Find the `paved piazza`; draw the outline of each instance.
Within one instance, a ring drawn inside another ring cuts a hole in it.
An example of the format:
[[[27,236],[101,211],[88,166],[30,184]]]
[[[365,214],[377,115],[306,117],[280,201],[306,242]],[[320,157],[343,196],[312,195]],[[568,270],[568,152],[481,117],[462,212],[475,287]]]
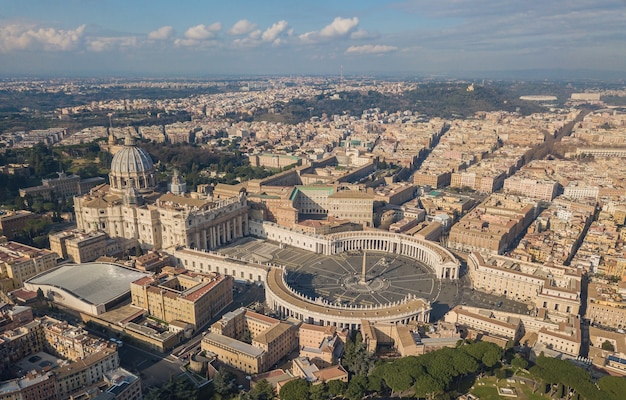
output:
[[[246,238],[233,245],[220,249],[220,253],[250,260],[273,263],[285,266],[288,272],[286,281],[293,289],[310,298],[322,297],[329,302],[337,304],[366,306],[371,305],[381,305],[402,300],[409,294],[430,301],[435,301],[441,293],[442,284],[427,266],[408,257],[384,252],[368,251],[366,255],[366,281],[362,282],[363,251],[354,251],[330,256],[314,253],[288,246],[282,246],[269,242]]]

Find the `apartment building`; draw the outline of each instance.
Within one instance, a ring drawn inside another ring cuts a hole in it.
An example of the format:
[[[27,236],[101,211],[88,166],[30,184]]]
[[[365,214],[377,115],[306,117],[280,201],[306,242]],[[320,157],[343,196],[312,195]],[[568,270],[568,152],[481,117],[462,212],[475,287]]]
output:
[[[27,356],[44,350],[45,338],[41,321],[35,320],[24,324],[14,329],[8,330],[0,333],[0,372],[4,372],[21,359]]]
[[[0,243],[0,274],[12,279],[14,288],[22,287],[25,281],[40,273],[57,266],[57,253],[44,249],[40,249],[15,242]]]
[[[516,176],[508,177],[504,182],[503,191],[507,193],[526,196],[540,200],[549,201],[553,200],[558,195],[561,188],[560,184],[555,181],[546,181],[524,178]]]
[[[45,343],[44,347],[47,352],[56,356],[76,362],[107,347],[107,343],[101,339],[89,335],[87,331],[79,327],[71,325],[66,321],[62,321],[49,317],[44,317],[39,320],[43,330]]]
[[[597,282],[591,282],[588,286],[587,308],[585,317],[593,323],[606,327],[621,329],[626,327],[626,283],[613,284]]]
[[[558,197],[546,209],[541,212],[534,222],[528,228],[527,232],[520,241],[516,249],[511,252],[511,256],[523,260],[544,263],[569,264],[583,240],[584,234],[591,223],[595,214],[595,204],[589,205],[568,201]]]
[[[84,388],[95,384],[103,379],[105,372],[119,368],[119,356],[116,348],[107,347],[82,359],[65,366],[61,366],[54,371],[57,383],[57,392],[60,399],[68,399],[70,395]]]
[[[454,249],[464,251],[479,251],[495,254],[502,254],[530,223],[535,217],[537,203],[530,199],[514,196],[499,194],[492,194],[479,205],[466,215],[455,225],[450,229],[449,246]]]
[[[6,381],[0,382],[0,399],[5,400],[27,400],[34,399],[59,400],[60,398],[57,393],[57,387],[56,377],[53,372],[44,372],[40,373],[36,371],[32,371],[22,377]]]

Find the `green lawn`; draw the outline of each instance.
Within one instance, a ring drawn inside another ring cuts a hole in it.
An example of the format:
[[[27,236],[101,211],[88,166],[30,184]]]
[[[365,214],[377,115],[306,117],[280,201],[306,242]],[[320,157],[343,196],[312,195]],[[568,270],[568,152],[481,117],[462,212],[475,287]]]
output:
[[[498,394],[497,389],[493,386],[477,386],[471,390],[471,393],[477,396],[482,400],[497,400],[502,398]]]
[[[525,384],[518,382],[513,383],[509,382],[505,379],[501,379],[499,380],[494,377],[486,377],[476,381],[474,384],[474,388],[469,390],[469,392],[477,396],[482,400],[501,399],[506,397],[499,396],[497,387],[512,387],[516,389],[517,393],[516,399],[523,400],[542,400],[549,399],[549,397],[545,395],[537,393],[532,393],[532,385]],[[485,385],[480,385],[481,382]]]

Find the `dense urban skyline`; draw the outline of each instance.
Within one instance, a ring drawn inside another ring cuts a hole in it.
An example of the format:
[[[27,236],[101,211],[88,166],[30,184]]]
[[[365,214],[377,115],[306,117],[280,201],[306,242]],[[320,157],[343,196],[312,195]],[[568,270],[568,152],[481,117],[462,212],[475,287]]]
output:
[[[524,74],[548,71],[562,71],[565,76],[575,74],[596,78],[617,76],[613,72],[626,70],[626,2],[619,0],[589,1],[585,0],[543,2],[534,0],[521,3],[498,2],[491,0],[468,1],[446,0],[434,3],[423,1],[321,1],[308,3],[280,1],[192,2],[135,1],[130,4],[119,0],[103,1],[37,1],[20,2],[0,0],[0,75],[102,75],[205,76],[225,74],[338,74],[342,65],[345,74],[376,74],[455,75],[513,71]]]

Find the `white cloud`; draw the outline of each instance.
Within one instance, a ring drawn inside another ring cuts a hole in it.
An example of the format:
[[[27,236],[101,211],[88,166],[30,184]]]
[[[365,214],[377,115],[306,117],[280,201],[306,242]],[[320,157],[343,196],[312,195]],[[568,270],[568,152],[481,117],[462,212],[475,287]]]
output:
[[[357,17],[351,18],[344,18],[338,17],[333,20],[333,22],[322,29],[319,33],[321,37],[326,38],[332,39],[333,38],[345,36],[353,29],[358,25],[359,21]]]
[[[174,30],[172,26],[164,26],[162,27],[149,33],[148,35],[148,39],[155,40],[166,40],[171,38],[174,34]]]
[[[280,38],[276,38],[272,43],[273,48],[274,47],[277,47],[285,45],[288,42],[285,40]]]
[[[215,37],[216,33],[221,30],[221,23],[217,22],[210,25],[201,24],[188,28],[184,35],[187,39],[196,40],[202,40],[211,39]]]
[[[282,33],[286,31],[288,27],[288,22],[282,20],[276,23],[275,23],[264,31],[260,29],[256,29],[250,32],[244,37],[235,39],[232,43],[236,47],[257,47],[262,45],[265,43],[270,43],[275,47],[285,44],[285,40],[279,37]]]
[[[82,25],[73,30],[66,30],[51,28],[40,28],[30,25],[13,24],[0,27],[0,52],[7,52],[15,50],[34,50],[57,51],[67,51],[75,49],[81,42],[86,26]]]
[[[117,50],[127,50],[131,48],[135,48],[139,47],[139,42],[135,36],[124,36],[122,37],[91,37],[87,39],[87,47],[88,51],[99,52]]]
[[[258,40],[260,39],[262,35],[262,31],[259,29],[256,30],[252,32],[248,35],[249,38],[254,40]]]
[[[354,31],[350,34],[350,38],[356,40],[371,39],[376,38],[379,36],[377,34],[373,34],[363,29],[359,29],[355,31]]]
[[[272,42],[276,40],[281,33],[287,29],[288,25],[287,21],[281,20],[265,30],[262,35],[262,40]]]
[[[363,45],[359,46],[350,46],[346,51],[347,54],[380,54],[392,52],[398,50],[398,47],[394,46],[384,45]]]
[[[246,19],[243,19],[238,21],[229,29],[228,33],[232,35],[243,35],[247,34],[251,32],[257,28],[257,25],[251,22]]]
[[[185,39],[179,38],[174,41],[175,45],[181,47],[179,46],[186,47],[190,47],[200,45],[201,41],[193,39]]]
[[[313,43],[321,41],[326,41],[347,36],[355,29],[359,22],[358,17],[346,18],[336,17],[331,24],[327,25],[319,31],[313,31],[302,34],[298,37],[303,41]]]

